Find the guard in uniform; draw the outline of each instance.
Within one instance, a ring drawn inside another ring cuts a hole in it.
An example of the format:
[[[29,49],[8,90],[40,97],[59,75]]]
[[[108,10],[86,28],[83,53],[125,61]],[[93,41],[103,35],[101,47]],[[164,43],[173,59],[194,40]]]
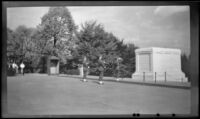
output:
[[[122,58],[118,57],[117,59],[116,57],[116,62],[115,71],[116,81],[119,81],[120,75],[120,63],[122,60]]]
[[[86,77],[87,79],[87,75],[89,70],[89,63],[86,57],[87,56],[84,56],[83,63],[83,82],[86,82],[87,81]]]
[[[102,56],[100,56],[98,62],[99,67],[98,65],[99,75],[99,84],[103,84],[103,80],[102,82],[103,79],[104,71],[105,66],[105,62],[102,58]]]

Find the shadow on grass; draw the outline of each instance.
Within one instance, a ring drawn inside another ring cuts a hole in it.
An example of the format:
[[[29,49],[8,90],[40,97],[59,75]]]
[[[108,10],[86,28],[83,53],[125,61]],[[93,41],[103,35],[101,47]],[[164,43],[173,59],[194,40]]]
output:
[[[132,84],[138,85],[149,86],[153,86],[162,87],[173,88],[186,89],[190,89],[190,86],[182,85],[174,85],[167,83],[164,84],[164,83],[155,82],[157,83],[146,82],[138,82],[123,80],[116,81],[116,80],[106,78],[105,76],[103,81],[106,82],[113,82],[117,83]],[[65,76],[60,76],[58,77],[63,77],[76,78],[80,80],[82,79],[82,77],[73,75],[67,75]],[[94,83],[100,84],[98,82],[98,78],[94,78],[93,76],[93,78],[89,77],[87,77],[87,80],[92,80],[93,84]]]

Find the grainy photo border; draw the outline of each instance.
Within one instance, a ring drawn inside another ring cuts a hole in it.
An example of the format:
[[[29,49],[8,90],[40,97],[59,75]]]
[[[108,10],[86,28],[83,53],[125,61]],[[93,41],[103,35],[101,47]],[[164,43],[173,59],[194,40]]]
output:
[[[199,10],[200,12],[199,6],[200,6],[198,1],[188,2],[190,1],[178,1],[174,2],[170,1],[33,1],[27,2],[23,1],[13,2],[9,1],[5,2],[5,0],[2,5],[2,39],[1,44],[2,42],[1,48],[2,58],[1,79],[2,77],[1,84],[1,96],[2,96],[1,100],[2,108],[1,106],[2,112],[2,117],[123,117],[138,117],[136,116],[145,117],[155,117],[156,115],[135,114],[113,115],[59,115],[32,115],[28,116],[16,115],[9,115],[7,112],[7,82],[6,61],[7,35],[6,29],[7,27],[7,8],[12,7],[21,7],[42,6],[145,6],[174,5],[189,5],[190,7],[190,31],[191,57],[190,55],[191,60],[190,64],[191,82],[191,115],[174,115],[177,117],[194,117],[199,116],[199,62]],[[171,113],[168,115],[164,115],[164,117],[172,117]]]

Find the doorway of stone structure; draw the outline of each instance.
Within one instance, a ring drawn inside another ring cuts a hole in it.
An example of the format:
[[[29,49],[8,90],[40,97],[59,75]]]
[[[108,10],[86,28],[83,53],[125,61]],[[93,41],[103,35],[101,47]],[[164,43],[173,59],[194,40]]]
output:
[[[51,74],[57,74],[57,65],[58,61],[56,60],[51,60],[51,65],[50,70]]]

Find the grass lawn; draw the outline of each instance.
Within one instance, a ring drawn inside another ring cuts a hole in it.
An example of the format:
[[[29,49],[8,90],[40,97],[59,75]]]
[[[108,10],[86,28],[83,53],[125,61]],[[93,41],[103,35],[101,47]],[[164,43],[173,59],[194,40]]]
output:
[[[179,114],[190,114],[190,89],[180,89],[165,87],[161,87],[132,84],[116,82],[104,82],[104,85],[98,85],[96,80],[90,80],[87,82],[81,82],[79,78],[74,77],[62,76],[50,76],[43,74],[26,74],[23,76],[7,77],[7,109],[10,114],[37,115],[43,115],[48,114],[59,115],[64,114],[68,115],[73,114],[114,114],[130,114],[137,113],[144,114],[142,113],[149,114],[163,113],[166,114],[172,113]]]

